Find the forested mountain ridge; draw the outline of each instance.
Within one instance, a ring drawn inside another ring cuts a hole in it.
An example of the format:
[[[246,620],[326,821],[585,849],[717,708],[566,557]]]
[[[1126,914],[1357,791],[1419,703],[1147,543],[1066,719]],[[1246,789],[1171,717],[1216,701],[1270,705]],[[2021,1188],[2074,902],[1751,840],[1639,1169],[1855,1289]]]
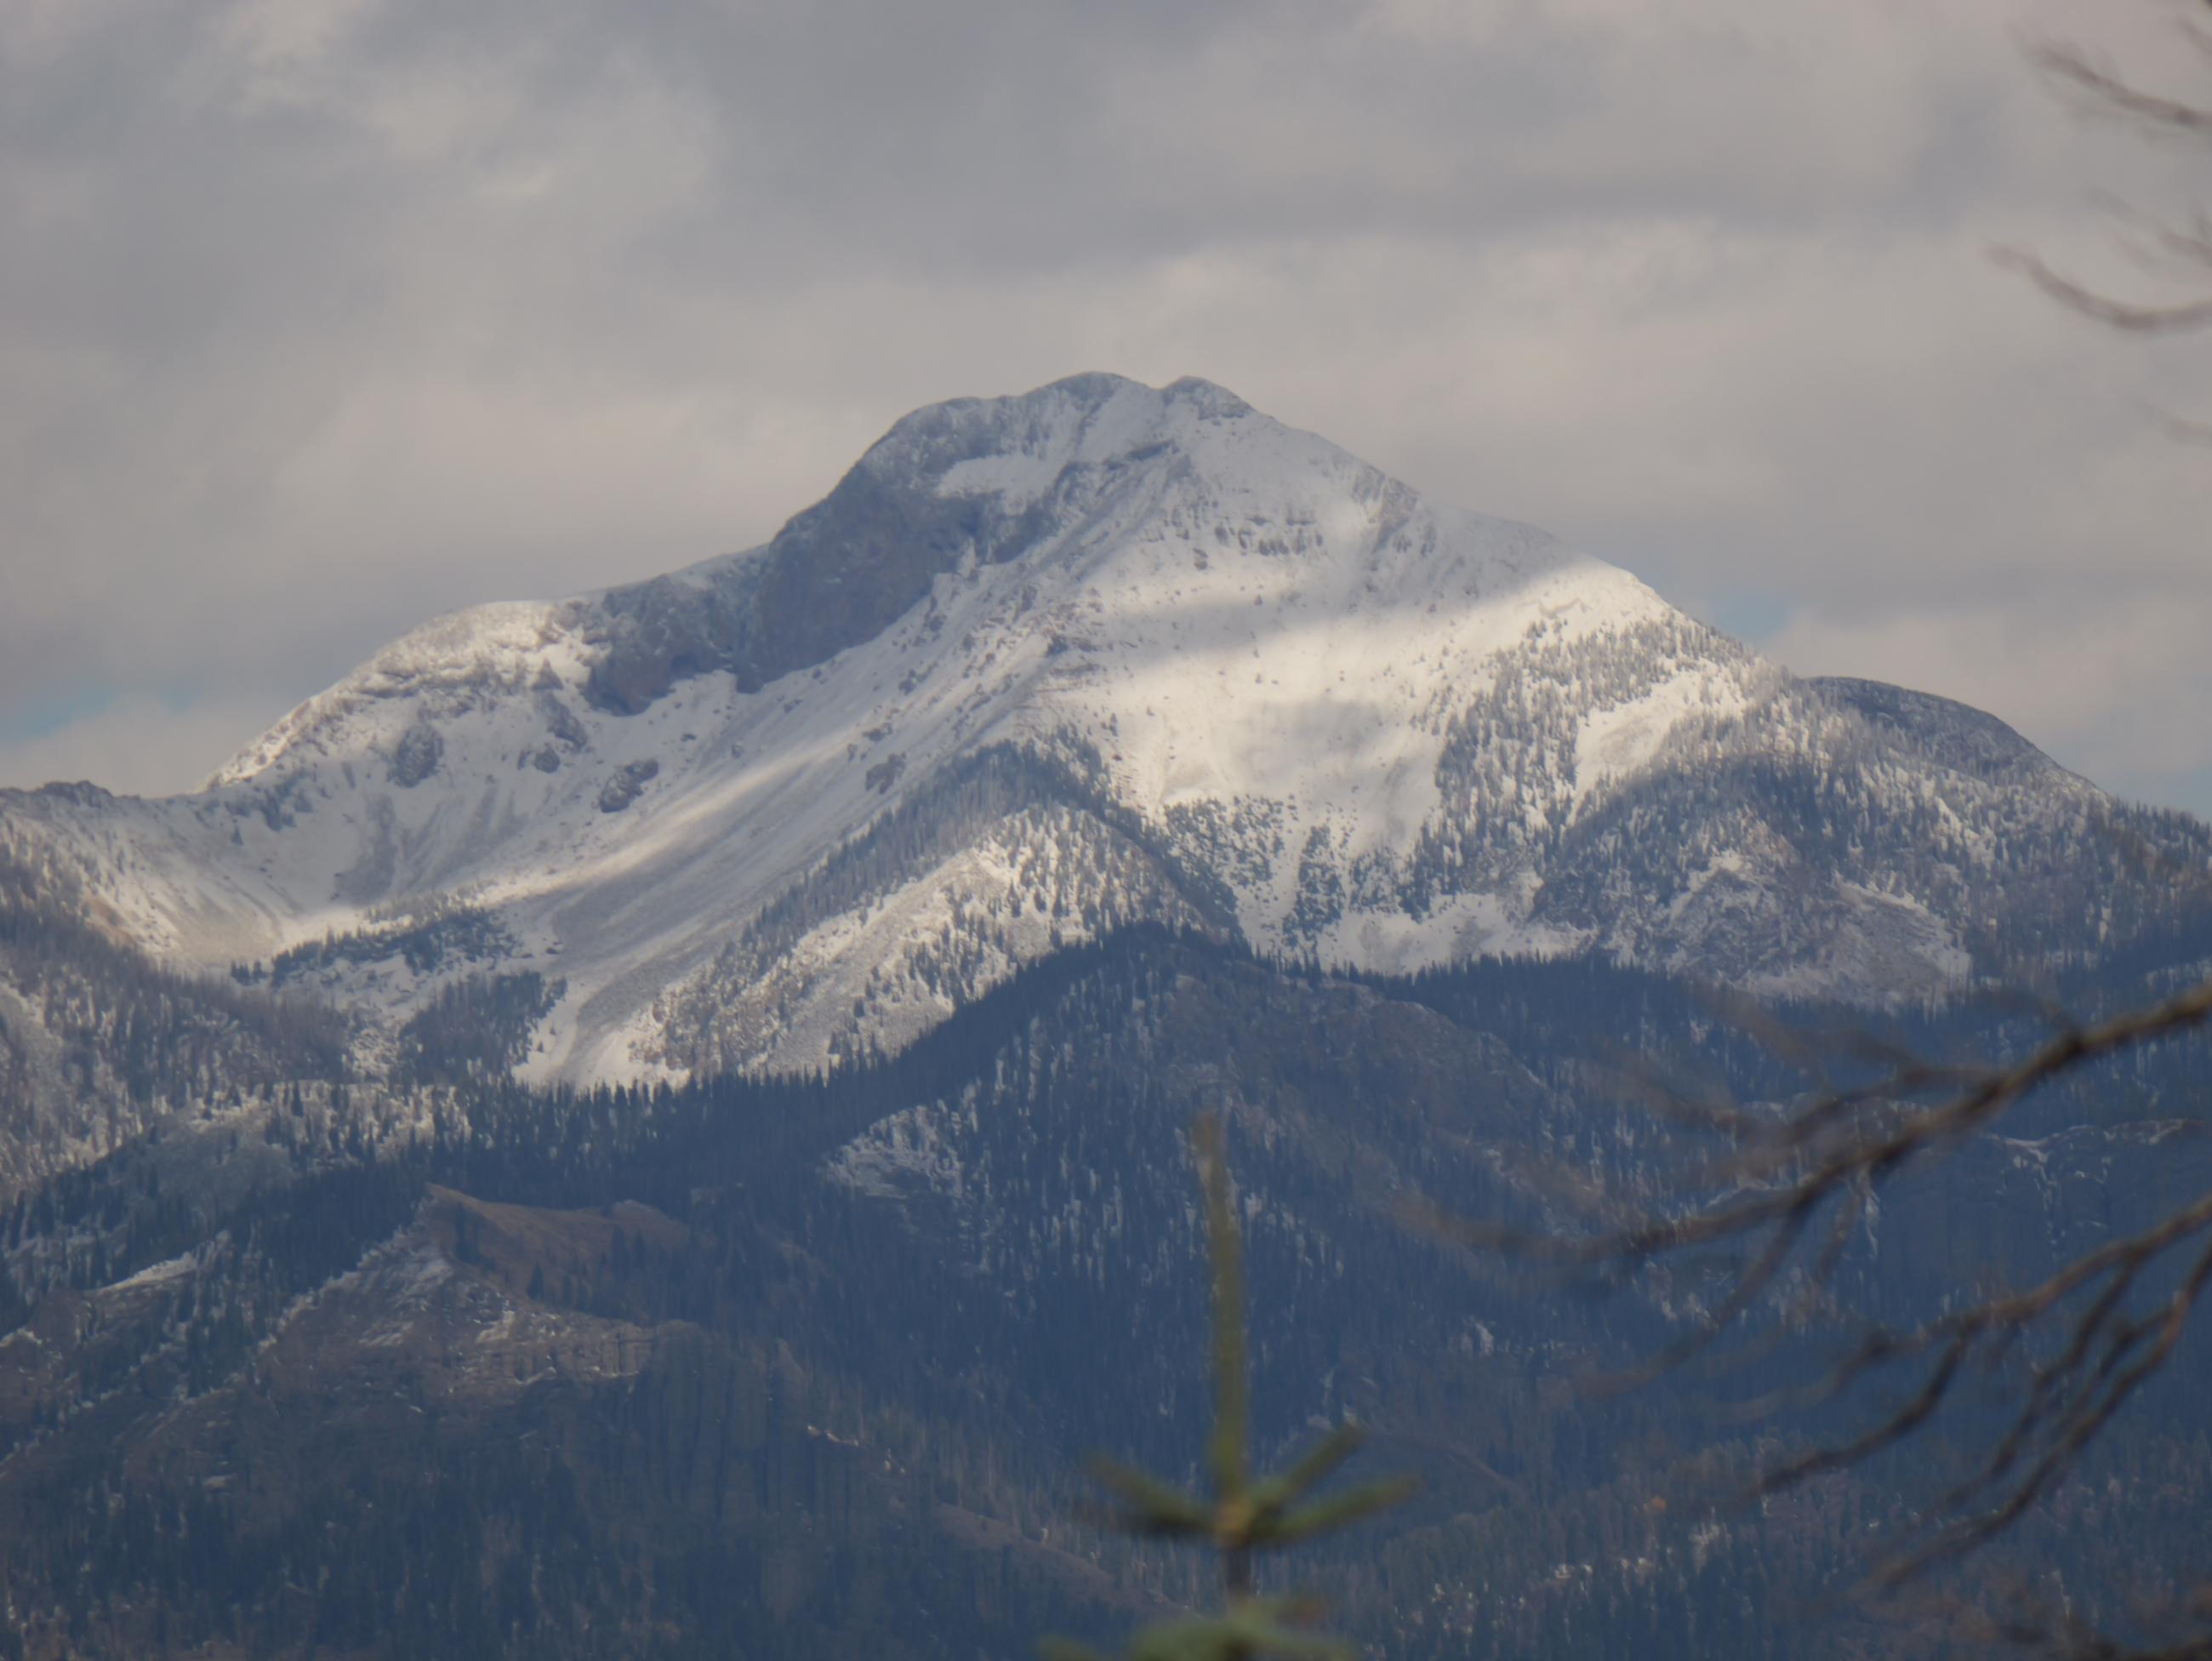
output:
[[[0,1214],[10,1307],[0,1342],[0,1652],[438,1655],[1017,1655],[1042,1631],[1103,1632],[1204,1595],[1193,1563],[1085,1527],[1074,1462],[1099,1447],[1175,1472],[1197,1459],[1204,1417],[1206,1284],[1183,1131],[1201,1109],[1227,1119],[1250,1256],[1258,1435],[1272,1451],[1348,1412],[1376,1431],[1375,1463],[1423,1471],[1428,1493],[1406,1518],[1300,1563],[1356,1637],[1392,1656],[1942,1656],[1971,1652],[1943,1609],[1808,1617],[1911,1496],[1909,1471],[1842,1475],[1760,1512],[1723,1504],[1753,1447],[1729,1405],[1792,1374],[1788,1354],[1754,1358],[1719,1390],[1690,1378],[1630,1397],[1589,1397],[1577,1381],[1668,1341],[1697,1317],[1694,1278],[1656,1299],[1566,1299],[1404,1225],[1413,1199],[1488,1218],[1540,1221],[1562,1169],[1658,1194],[1665,1133],[1604,1087],[1601,1056],[1617,1047],[1707,1069],[1747,1100],[1782,1098],[1803,1082],[1768,1050],[1709,1020],[1692,989],[1598,962],[1483,962],[1396,980],[1287,974],[1234,946],[1142,928],[1058,954],[994,989],[892,1062],[855,1064],[830,1078],[543,1093],[484,1076],[417,1086],[404,1103],[356,1086],[283,1090],[141,1138],[94,1166],[51,1179]],[[2022,1135],[1897,1190],[1850,1243],[1838,1285],[1858,1306],[1897,1316],[1941,1306],[1961,1275],[2037,1274],[2094,1238],[2114,1186],[2154,1201],[2212,1178],[2202,1146],[2158,1134],[2189,1085],[2185,1056],[2146,1053],[2045,1102]],[[2098,1615],[2205,1549],[2210,1422],[2185,1369],[2022,1539],[2020,1563],[2065,1582]],[[2019,1015],[1961,1009],[1900,1017],[1889,1037],[1929,1046],[2002,1044]],[[1770,1447],[1832,1428],[1819,1409],[1766,1425]]]
[[[2202,824],[2114,803],[1982,715],[1897,689],[1793,678],[1611,568],[1528,527],[1443,508],[1318,438],[1274,423],[1218,386],[1081,376],[1011,399],[956,400],[910,415],[763,548],[576,600],[479,607],[417,630],[248,745],[198,794],[141,802],[76,786],[0,796],[0,830],[125,936],[176,970],[230,972],[268,990],[313,989],[357,1018],[352,1064],[379,1076],[409,1064],[408,1025],[441,1007],[495,1010],[499,1033],[473,1064],[572,1083],[839,1066],[908,1043],[1028,962],[1139,921],[1196,928],[1287,957],[1390,971],[1495,952],[1596,952],[1764,990],[1911,997],[2124,947],[2212,854]]]
[[[349,1017],[316,998],[279,997],[218,977],[169,970],[149,959],[64,866],[38,862],[34,851],[0,843],[0,1196],[11,1196],[45,1177],[123,1148],[167,1114],[215,1115],[253,1095],[309,1080],[328,1083],[343,1076],[355,1031]]]

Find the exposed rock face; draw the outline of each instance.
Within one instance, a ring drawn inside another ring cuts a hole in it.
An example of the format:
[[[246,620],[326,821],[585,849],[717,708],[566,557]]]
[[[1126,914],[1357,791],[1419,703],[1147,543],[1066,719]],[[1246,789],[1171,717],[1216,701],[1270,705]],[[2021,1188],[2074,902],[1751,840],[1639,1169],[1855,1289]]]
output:
[[[420,724],[409,728],[394,747],[391,770],[393,782],[404,788],[414,788],[435,773],[443,753],[443,742],[435,730],[427,724]]]
[[[536,703],[548,734],[561,746],[572,752],[589,746],[589,731],[565,702],[553,691],[539,690]]]
[[[598,805],[602,813],[619,812],[629,807],[642,792],[648,782],[659,775],[659,761],[649,758],[627,764],[603,787],[598,797]]]
[[[1074,437],[1109,412],[1128,383],[1096,374],[1063,381],[1026,400],[965,399],[922,409],[897,423],[820,503],[793,518],[757,556],[702,574],[682,573],[608,591],[582,617],[586,639],[601,649],[586,680],[586,696],[601,709],[636,715],[683,679],[720,669],[749,692],[872,639],[928,595],[933,581],[969,563],[1005,563],[1064,526],[1068,510],[1144,455],[1069,465],[1046,495],[1019,502],[996,492],[945,492],[941,486],[954,467],[1023,446],[1066,442],[1066,411],[1073,411]],[[1211,409],[1238,413],[1246,406],[1201,382],[1170,389]],[[1008,405],[1028,405],[1010,417]]]

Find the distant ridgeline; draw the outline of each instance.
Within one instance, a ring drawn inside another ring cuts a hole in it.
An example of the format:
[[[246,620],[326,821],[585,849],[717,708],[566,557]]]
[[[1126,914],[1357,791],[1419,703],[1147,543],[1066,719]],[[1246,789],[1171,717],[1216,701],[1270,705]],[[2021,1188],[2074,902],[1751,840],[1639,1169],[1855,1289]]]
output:
[[[1103,1448],[1174,1471],[1194,1462],[1206,1409],[1206,1283],[1183,1132],[1200,1110],[1227,1118],[1249,1247],[1260,1443],[1275,1449],[1349,1413],[1429,1486],[1405,1519],[1317,1552],[1300,1572],[1333,1600],[1339,1628],[1395,1656],[1924,1655],[1948,1641],[1936,1616],[1810,1615],[1911,1492],[1880,1464],[1747,1512],[1721,1503],[1752,1448],[1727,1408],[1794,1375],[1791,1354],[1748,1358],[1719,1385],[1686,1377],[1626,1396],[1590,1398],[1576,1381],[1664,1346],[1695,1303],[1565,1299],[1406,1226],[1415,1195],[1464,1214],[1540,1224],[1559,1167],[1637,1189],[1669,1165],[1666,1136],[1603,1083],[1607,1056],[1669,1058],[1755,1102],[1804,1085],[1686,983],[1593,960],[1474,963],[1404,980],[1290,970],[1199,934],[1143,928],[1063,951],[978,999],[899,1056],[813,1077],[533,1092],[482,1068],[473,1032],[410,1053],[411,1082],[308,1076],[209,1104],[188,1080],[153,1084],[146,1126],[102,1159],[21,1189],[4,1214],[6,1340],[0,1342],[0,1653],[126,1657],[169,1649],[491,1656],[1015,1654],[1045,1631],[1104,1634],[1206,1591],[1195,1565],[1085,1526],[1078,1460]],[[2193,1086],[2184,1056],[2149,1053],[2040,1104],[2034,1158],[1992,1145],[1897,1193],[1846,1254],[1838,1292],[1893,1318],[1937,1308],[1962,1278],[2035,1275],[2096,1237],[2114,1191],[2157,1203],[2212,1177],[2196,1144],[2147,1145],[2144,1125]],[[2185,1382],[2205,1354],[2084,1469],[2074,1500],[1957,1583],[1968,1597],[2015,1566],[2060,1571],[2087,1607],[2212,1550],[2212,1410]],[[2018,1016],[1966,1006],[1896,1016],[1888,1033],[1915,1046],[1995,1045],[2019,1037]],[[1834,1405],[1760,1430],[1787,1439],[1838,1427]],[[2169,942],[2168,966],[2212,944],[2203,933]],[[2138,1497],[2122,1509],[2092,1503],[2109,1479]]]

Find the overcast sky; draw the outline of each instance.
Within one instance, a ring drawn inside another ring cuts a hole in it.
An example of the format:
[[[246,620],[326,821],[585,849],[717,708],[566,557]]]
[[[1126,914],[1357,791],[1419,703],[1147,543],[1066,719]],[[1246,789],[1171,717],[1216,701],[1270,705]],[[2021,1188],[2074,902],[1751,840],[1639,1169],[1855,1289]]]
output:
[[[556,595],[649,574],[764,539],[909,407],[1105,368],[1156,382],[1200,374],[1453,502],[1543,524],[1802,671],[1866,673],[1972,700],[2112,788],[2212,813],[2212,447],[2177,441],[2158,412],[2212,414],[2212,341],[2124,339],[2058,310],[1989,257],[2012,244],[2133,295],[2178,292],[2117,246],[2111,197],[2172,212],[2212,196],[2212,149],[2160,149],[2072,108],[2027,64],[2021,43],[2040,34],[2087,41],[2154,85],[2212,99],[2212,62],[2177,48],[2174,0],[5,0],[0,40],[0,785],[87,776],[120,790],[186,788],[293,703],[426,616],[483,599]]]

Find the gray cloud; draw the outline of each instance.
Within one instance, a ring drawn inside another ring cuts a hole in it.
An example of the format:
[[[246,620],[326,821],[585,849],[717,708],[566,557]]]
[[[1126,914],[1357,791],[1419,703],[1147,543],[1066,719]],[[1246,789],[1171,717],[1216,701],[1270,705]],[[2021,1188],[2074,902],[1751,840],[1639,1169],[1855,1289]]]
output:
[[[0,634],[0,782],[88,771],[119,788],[175,788],[393,633],[454,605],[600,586],[752,542],[813,497],[896,414],[935,398],[1017,389],[1082,368],[1208,376],[1453,500],[1543,523],[1637,570],[1694,610],[1771,619],[1756,635],[1797,667],[1872,672],[1974,698],[2106,782],[2211,809],[2212,751],[2195,718],[2212,694],[2191,624],[2212,617],[2212,455],[2169,441],[2146,411],[2212,405],[2201,345],[2120,341],[2058,313],[1985,258],[1992,243],[2022,242],[2115,283],[2144,279],[2112,253],[2092,189],[2186,205],[2203,162],[2082,120],[2034,82],[2015,47],[2023,30],[2085,29],[2123,59],[2182,76],[2160,0],[2093,9],[2048,0],[1781,8],[1762,0],[1166,0],[1109,8],[1046,0],[431,4],[428,0],[23,0],[0,20],[0,497],[10,504]]]

